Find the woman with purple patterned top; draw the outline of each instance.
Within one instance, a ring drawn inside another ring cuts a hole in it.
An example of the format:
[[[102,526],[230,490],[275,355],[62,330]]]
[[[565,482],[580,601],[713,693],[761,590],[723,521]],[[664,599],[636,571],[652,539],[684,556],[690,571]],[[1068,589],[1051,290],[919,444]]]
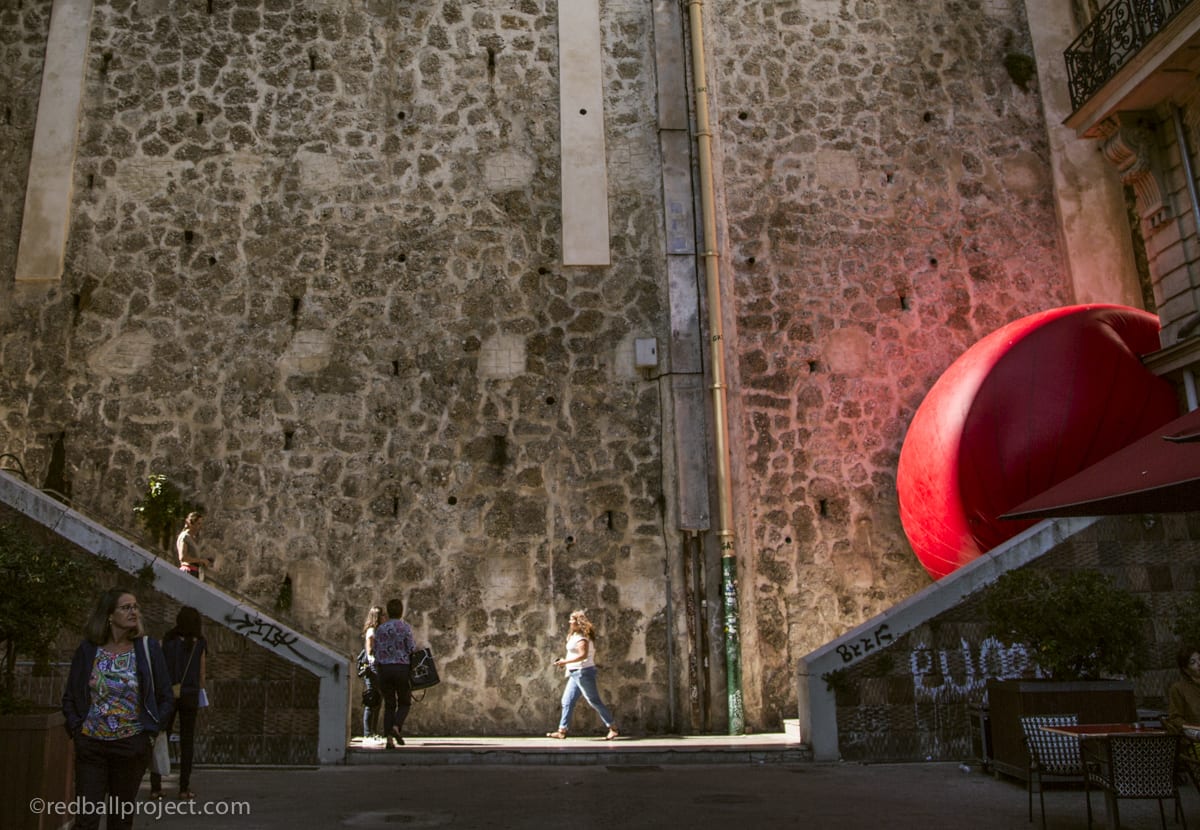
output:
[[[375,667],[384,705],[384,732],[388,750],[404,744],[403,726],[411,707],[410,658],[416,647],[411,626],[401,618],[403,611],[403,600],[393,599],[386,604],[387,620],[376,628],[374,638]]]

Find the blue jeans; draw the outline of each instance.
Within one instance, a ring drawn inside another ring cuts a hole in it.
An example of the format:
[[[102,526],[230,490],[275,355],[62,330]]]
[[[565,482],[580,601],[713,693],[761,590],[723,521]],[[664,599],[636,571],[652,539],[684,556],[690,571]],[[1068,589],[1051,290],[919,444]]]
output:
[[[573,710],[581,694],[586,701],[599,715],[606,727],[611,727],[614,721],[611,713],[600,697],[596,681],[596,668],[592,666],[568,672],[567,683],[562,696],[561,704],[562,712],[559,727],[559,731],[567,731]]]

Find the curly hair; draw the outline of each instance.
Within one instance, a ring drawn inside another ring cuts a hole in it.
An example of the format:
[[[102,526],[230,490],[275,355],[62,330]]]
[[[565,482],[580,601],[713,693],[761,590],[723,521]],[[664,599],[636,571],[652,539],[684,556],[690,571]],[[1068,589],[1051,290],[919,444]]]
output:
[[[595,627],[587,616],[586,611],[581,609],[577,609],[570,614],[570,631],[573,633],[577,632],[582,634],[590,640],[595,640]]]

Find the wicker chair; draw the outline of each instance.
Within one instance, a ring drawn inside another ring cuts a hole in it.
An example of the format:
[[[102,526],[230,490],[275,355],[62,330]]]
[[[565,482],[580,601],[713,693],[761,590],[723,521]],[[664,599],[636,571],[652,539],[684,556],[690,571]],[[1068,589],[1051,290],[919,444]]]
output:
[[[1081,759],[1079,739],[1075,737],[1050,733],[1043,730],[1042,726],[1073,726],[1078,724],[1078,715],[1044,715],[1022,716],[1020,720],[1029,759],[1027,786],[1029,809],[1029,822],[1033,821],[1032,802],[1033,789],[1036,778],[1041,813],[1043,830],[1046,826],[1043,789],[1046,779],[1053,779],[1079,781],[1084,780],[1084,769]]]
[[[1114,801],[1120,799],[1157,799],[1162,827],[1166,830],[1166,821],[1162,803],[1167,797],[1174,800],[1176,817],[1186,829],[1178,785],[1177,772],[1182,736],[1170,734],[1140,736],[1112,735],[1103,744],[1103,755],[1099,761],[1089,759],[1086,766],[1085,793],[1089,829],[1092,823],[1090,789],[1094,786],[1104,790]]]

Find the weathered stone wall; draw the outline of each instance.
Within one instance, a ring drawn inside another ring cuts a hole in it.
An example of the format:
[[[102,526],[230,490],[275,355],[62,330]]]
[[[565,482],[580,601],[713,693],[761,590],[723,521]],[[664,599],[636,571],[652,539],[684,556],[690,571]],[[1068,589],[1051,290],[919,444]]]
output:
[[[560,677],[548,668],[570,607],[590,607],[600,626],[604,689],[626,728],[663,729],[668,719],[668,660],[686,661],[683,601],[665,615],[681,542],[671,526],[670,430],[657,385],[631,365],[635,337],[669,338],[650,2],[601,2],[613,266],[571,269],[560,266],[556,4],[547,0],[345,0],[113,0],[95,4],[66,273],[60,286],[13,287],[20,206],[0,207],[0,451],[16,452],[39,477],[61,468],[62,485],[94,512],[124,521],[150,473],[165,473],[207,507],[219,578],[270,604],[290,579],[296,623],[353,653],[366,606],[401,594],[419,635],[438,653],[445,683],[423,703],[414,729],[485,733],[540,730],[555,717]],[[894,473],[906,425],[934,379],[969,345],[1004,322],[1071,300],[1057,247],[1045,136],[1035,85],[1020,70],[1030,39],[1017,0],[714,0],[705,5],[722,238],[747,725],[763,730],[795,715],[794,659],[927,584],[898,524]],[[0,181],[22,193],[50,0],[2,8],[0,102],[15,114],[0,127],[21,148],[0,157]]]
[[[125,519],[151,473],[166,473],[206,507],[218,578],[271,605],[290,578],[294,616],[306,629],[355,653],[367,606],[402,595],[419,638],[432,643],[446,682],[424,703],[414,729],[486,733],[544,730],[557,716],[561,676],[549,663],[561,649],[569,610],[587,606],[598,624],[606,694],[629,729],[662,729],[666,715],[661,419],[657,386],[632,368],[634,337],[667,337],[658,172],[647,149],[655,145],[648,17],[639,4],[611,5],[603,36],[612,62],[607,84],[614,266],[563,269],[558,250],[557,50],[553,3],[256,1],[118,0],[95,4],[66,273],[60,285],[15,289],[10,251],[18,226],[5,212],[0,449],[18,454],[40,479],[61,436],[68,488],[92,512]],[[50,1],[30,0],[3,13],[20,66],[0,71],[36,77]],[[21,90],[21,153],[29,148],[36,85]],[[22,166],[10,158],[2,178],[21,193]]]
[[[746,637],[758,643],[754,682],[767,708],[793,700],[794,660],[928,583],[901,531],[895,493],[895,470],[905,430],[924,394],[947,366],[976,340],[1009,320],[1072,301],[1057,244],[1046,136],[1034,80],[1011,70],[1032,52],[1019,2],[932,0],[917,3],[851,0],[757,3],[724,0],[709,4],[712,70],[728,234],[729,314],[738,346],[732,381],[742,455],[737,468]]]

